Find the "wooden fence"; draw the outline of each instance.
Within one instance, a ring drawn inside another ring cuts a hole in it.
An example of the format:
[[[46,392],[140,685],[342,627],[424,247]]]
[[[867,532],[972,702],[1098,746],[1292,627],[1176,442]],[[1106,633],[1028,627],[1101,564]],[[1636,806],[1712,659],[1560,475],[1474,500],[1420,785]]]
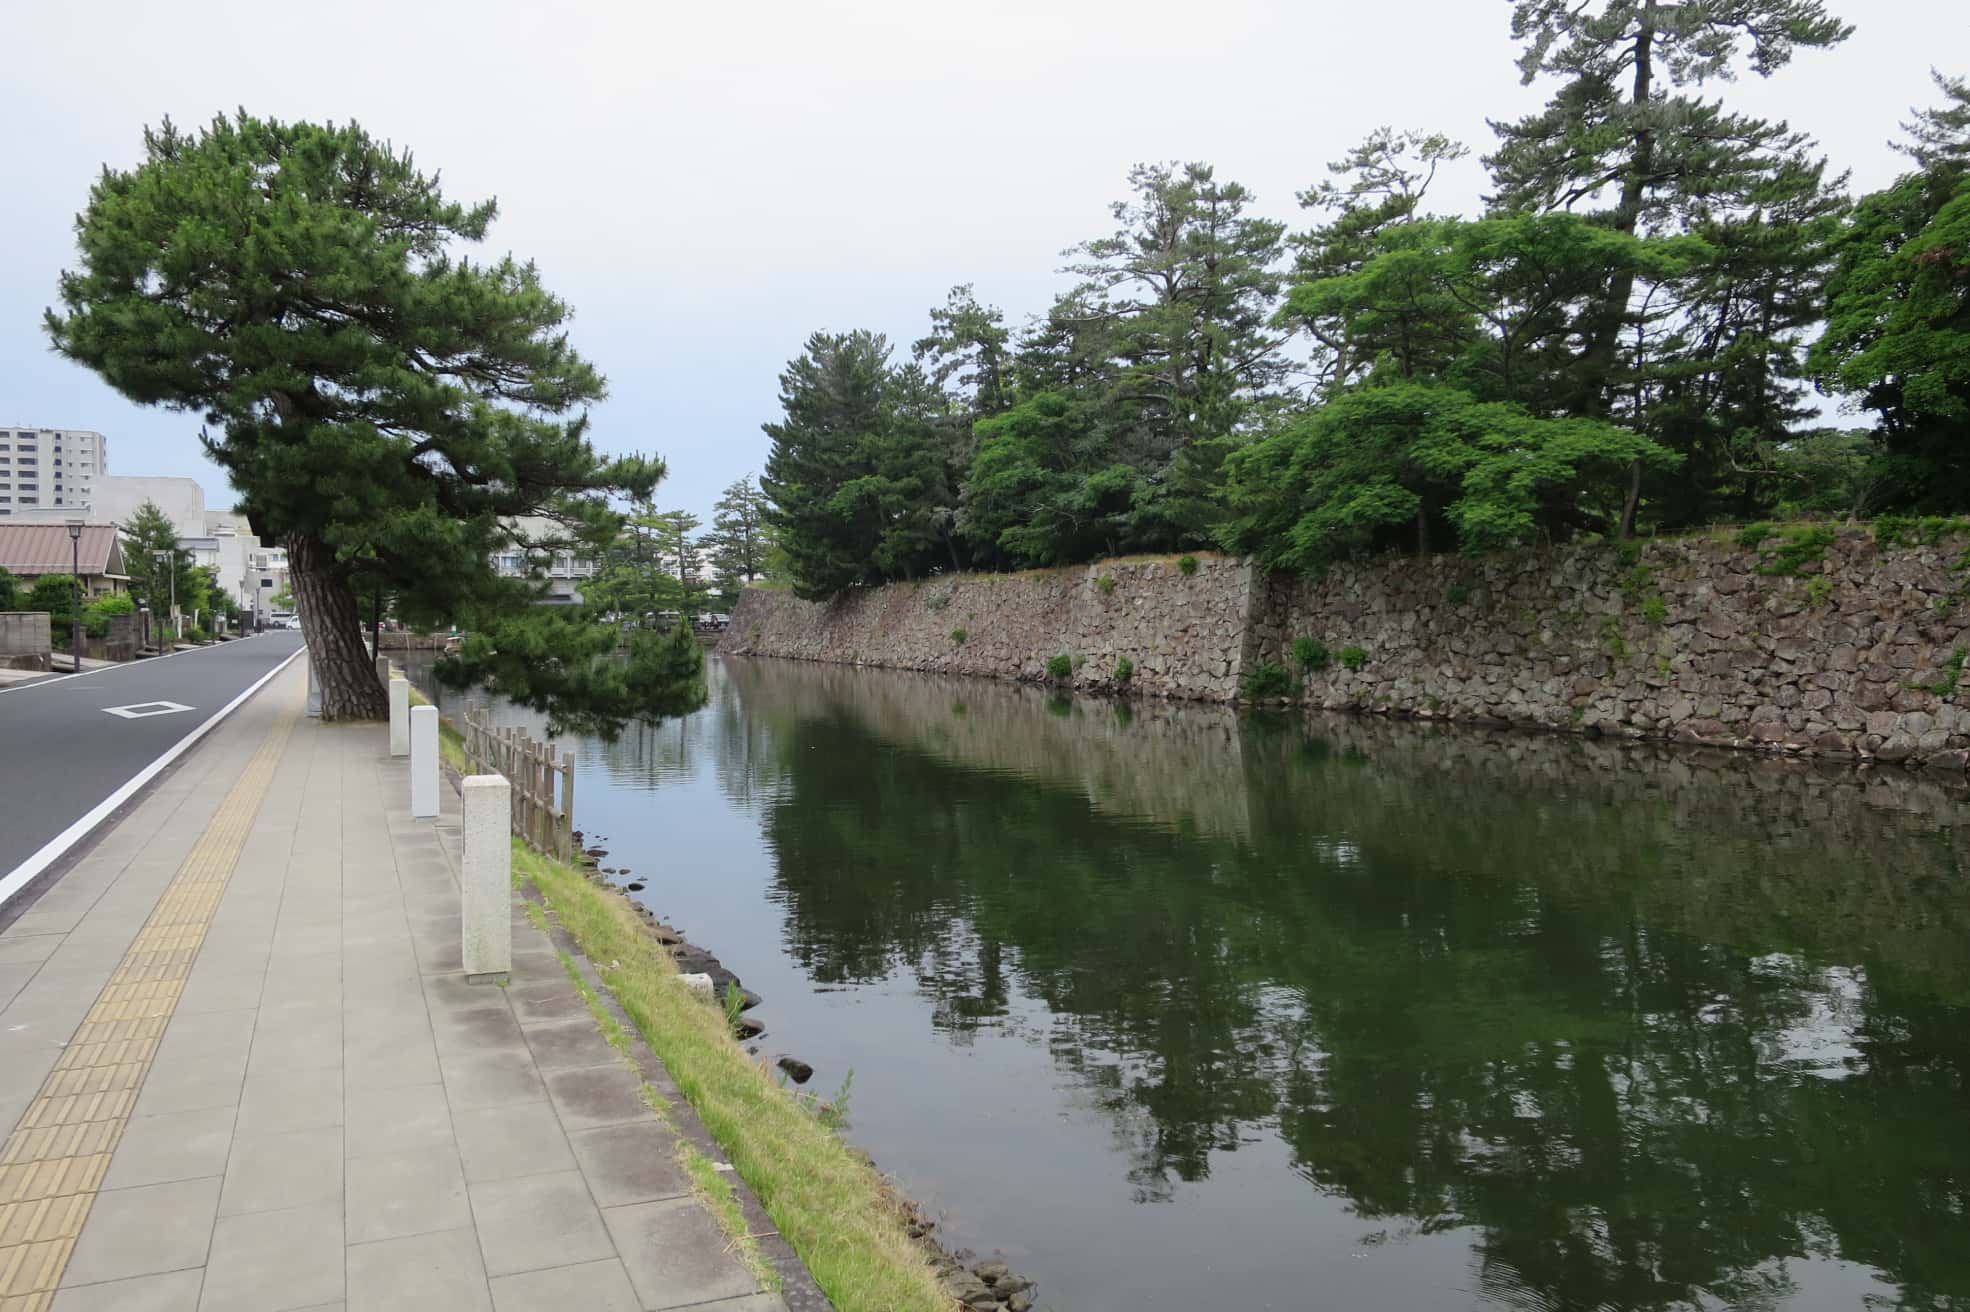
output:
[[[536,850],[572,864],[578,857],[573,832],[574,760],[572,753],[556,754],[553,743],[536,741],[518,729],[492,726],[484,711],[468,711],[465,717],[464,749],[475,773],[498,773],[511,783],[511,831]]]

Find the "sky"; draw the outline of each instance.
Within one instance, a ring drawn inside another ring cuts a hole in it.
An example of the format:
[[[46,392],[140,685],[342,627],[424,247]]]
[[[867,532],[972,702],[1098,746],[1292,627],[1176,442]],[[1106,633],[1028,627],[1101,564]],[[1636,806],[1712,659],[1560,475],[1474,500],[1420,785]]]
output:
[[[1260,213],[1306,226],[1293,196],[1376,125],[1444,132],[1473,146],[1472,157],[1439,179],[1433,210],[1470,210],[1485,187],[1478,158],[1493,142],[1487,123],[1536,108],[1545,90],[1519,85],[1506,0],[1181,0],[928,3],[924,0],[755,0],[755,4],[509,0],[189,0],[60,4],[0,2],[0,50],[7,51],[0,156],[0,423],[95,429],[108,434],[110,473],[198,477],[212,507],[231,504],[224,477],[200,452],[196,416],[138,407],[48,349],[39,321],[74,253],[72,221],[100,167],[136,164],[145,123],[195,124],[238,107],[278,119],[354,119],[440,172],[453,199],[497,198],[502,213],[481,253],[534,259],[548,287],[574,305],[573,341],[610,379],[610,397],[592,412],[598,447],[662,455],[671,470],[657,501],[707,518],[723,486],[764,465],[780,370],[816,329],[884,331],[902,358],[952,284],[967,283],[1019,324],[1064,290],[1063,249],[1111,230],[1108,210],[1136,161],[1203,160],[1255,191]],[[1805,52],[1774,77],[1717,87],[1735,108],[1780,118],[1813,135],[1862,192],[1886,184],[1903,166],[1885,144],[1912,106],[1934,103],[1928,68],[1970,74],[1970,9],[1959,0],[1828,0],[1859,31],[1835,52]]]

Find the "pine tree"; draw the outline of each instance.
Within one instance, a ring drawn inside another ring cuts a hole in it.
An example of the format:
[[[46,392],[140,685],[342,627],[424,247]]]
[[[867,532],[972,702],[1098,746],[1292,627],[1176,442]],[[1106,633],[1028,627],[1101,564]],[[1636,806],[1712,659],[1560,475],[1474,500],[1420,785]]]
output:
[[[701,541],[720,583],[721,594],[735,598],[739,588],[748,585],[764,574],[772,543],[771,531],[766,521],[770,508],[764,493],[756,486],[753,475],[749,474],[727,486],[714,508],[713,528]]]
[[[508,258],[476,264],[454,248],[485,239],[497,207],[453,203],[410,157],[355,126],[275,122],[240,114],[190,134],[169,123],[144,134],[144,161],[132,170],[105,169],[78,221],[80,267],[61,278],[61,309],[46,316],[55,349],[93,369],[130,399],[208,416],[207,451],[228,472],[254,530],[284,543],[327,719],[382,717],[385,696],[361,643],[359,596],[386,587],[408,620],[460,620],[499,639],[474,646],[473,671],[529,686],[546,703],[561,695],[627,706],[623,671],[566,616],[541,614],[526,583],[496,576],[490,557],[513,541],[514,518],[546,514],[567,527],[564,541],[585,551],[605,546],[617,529],[609,494],[647,495],[664,471],[654,459],[603,459],[588,442],[585,407],[604,397],[604,379],[568,343],[568,307],[544,288],[535,267]]]
[[[122,537],[130,594],[136,602],[148,608],[157,624],[166,623],[171,612],[174,579],[179,610],[185,614],[191,611],[192,586],[189,576],[192,566],[190,553],[179,548],[177,528],[154,500],[146,500],[123,529]]]

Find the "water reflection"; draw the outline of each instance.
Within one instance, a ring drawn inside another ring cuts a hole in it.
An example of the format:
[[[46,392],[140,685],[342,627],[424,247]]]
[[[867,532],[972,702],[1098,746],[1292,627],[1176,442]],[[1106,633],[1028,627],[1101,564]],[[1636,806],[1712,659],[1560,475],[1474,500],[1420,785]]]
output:
[[[709,781],[758,833],[779,948],[811,988],[873,995],[899,982],[923,1009],[873,1039],[896,1063],[874,1078],[935,1084],[926,1105],[876,1103],[876,1116],[935,1119],[963,1093],[944,1086],[936,1051],[1043,1052],[1054,1084],[996,1151],[1024,1169],[1044,1171],[1045,1114],[1106,1129],[1100,1151],[1126,1179],[1077,1181],[1055,1210],[1012,1170],[949,1181],[957,1195],[1008,1191],[987,1243],[1029,1240],[1075,1307],[1304,1306],[1339,1288],[1346,1306],[1686,1307],[1963,1306],[1970,1297],[1970,915],[1957,822],[1965,795],[1939,780],[1347,720],[1244,719],[1203,708],[1051,701],[1036,690],[765,661],[726,663],[707,711],[583,755],[625,791]],[[1080,1223],[1113,1244],[1064,1252],[1004,1230],[1029,1213],[1036,1228]],[[1191,1249],[1127,1246],[1132,1233],[1167,1234],[1157,1217],[1182,1217],[1203,1236]],[[862,1118],[860,1131],[903,1145],[884,1162],[911,1183],[915,1138]]]

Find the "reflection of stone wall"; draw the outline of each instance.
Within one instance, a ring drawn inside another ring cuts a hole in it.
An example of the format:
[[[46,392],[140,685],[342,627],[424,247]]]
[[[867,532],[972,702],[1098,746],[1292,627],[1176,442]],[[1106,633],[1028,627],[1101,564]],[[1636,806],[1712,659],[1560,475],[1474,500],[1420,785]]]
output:
[[[1039,680],[1049,659],[1062,653],[1077,659],[1076,686],[1106,687],[1124,655],[1134,664],[1133,689],[1155,696],[1229,701],[1236,694],[1253,586],[1253,572],[1241,562],[1205,555],[1187,576],[1174,558],[1116,560],[1079,568],[996,575],[961,575],[850,592],[827,604],[802,602],[785,593],[752,588],[743,595],[721,648],[726,651],[999,678]]]
[[[868,679],[852,669],[732,661],[725,668],[752,717],[851,715],[876,735],[966,766],[995,770],[1076,790],[1101,814],[1167,826],[1186,825],[1216,838],[1242,838],[1249,830],[1237,719],[1222,709],[1175,702],[1114,703],[1067,700],[1042,689],[956,678],[893,676]]]
[[[1321,707],[1672,739],[1676,741],[1924,762],[1959,769],[1970,763],[1970,711],[1956,705],[1954,653],[1970,645],[1970,602],[1961,601],[1963,542],[1881,548],[1865,530],[1842,529],[1822,553],[1808,547],[1792,563],[1777,560],[1783,538],[1746,548],[1735,538],[1696,537],[1647,543],[1636,557],[1602,544],[1474,559],[1442,557],[1337,565],[1317,578],[1263,577],[1245,563],[1207,556],[1188,577],[1170,560],[1111,561],[1071,570],[946,578],[854,592],[824,606],[757,589],[742,596],[724,651],[1033,680],[1056,652],[1080,657],[1075,686],[1109,690],[1118,656],[1134,662],[1133,693],[1229,701],[1257,661],[1287,662],[1292,638],[1317,637],[1338,659],[1306,682],[1306,700]],[[1337,656],[1351,646],[1367,653],[1359,670],[1346,669]]]

